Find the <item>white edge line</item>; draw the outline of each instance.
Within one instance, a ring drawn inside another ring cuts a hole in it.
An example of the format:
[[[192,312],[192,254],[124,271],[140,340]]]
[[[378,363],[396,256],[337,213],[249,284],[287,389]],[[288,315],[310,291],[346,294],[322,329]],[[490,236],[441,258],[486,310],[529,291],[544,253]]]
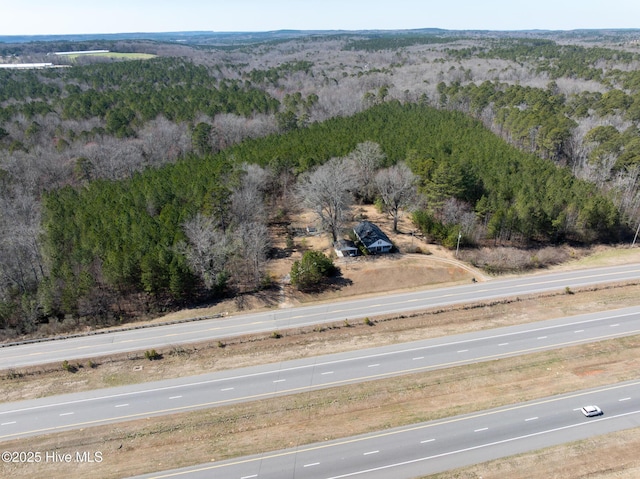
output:
[[[326,479],[341,479],[358,475],[365,474],[401,466],[412,464],[471,451],[516,441],[572,428],[591,424],[596,421],[583,422],[570,425],[511,438],[462,449],[447,452],[431,456],[424,457],[397,463],[382,466],[365,470],[330,477]],[[597,419],[599,421],[621,417],[633,414],[639,414],[640,410],[614,416],[610,416],[605,418]]]
[[[234,379],[241,379],[279,372],[290,371],[332,364],[336,364],[379,357],[387,356],[414,351],[437,348],[445,346],[450,346],[454,344],[461,344],[484,340],[530,333],[537,331],[547,330],[579,324],[590,323],[609,320],[615,318],[631,316],[639,313],[635,312],[626,312],[621,314],[615,314],[604,318],[600,317],[592,319],[581,320],[559,325],[546,326],[539,328],[534,328],[522,331],[518,331],[478,338],[449,342],[427,346],[422,346],[399,351],[391,351],[352,358],[348,358],[324,362],[312,365],[297,366],[276,371],[272,370],[231,377],[206,380],[185,384],[154,388],[140,391],[133,391],[124,393],[74,400],[58,403],[54,403],[7,411],[0,411],[0,415],[30,410],[34,410],[106,399],[152,393],[162,391],[226,381]]]

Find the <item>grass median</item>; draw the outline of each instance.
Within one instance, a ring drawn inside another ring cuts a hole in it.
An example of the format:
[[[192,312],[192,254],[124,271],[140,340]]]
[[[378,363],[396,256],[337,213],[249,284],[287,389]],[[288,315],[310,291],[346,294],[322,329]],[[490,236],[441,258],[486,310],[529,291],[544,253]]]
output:
[[[637,378],[640,337],[629,337],[426,373],[417,374],[242,404],[60,433],[3,443],[3,449],[10,451],[51,451],[74,455],[78,452],[101,453],[102,463],[3,464],[3,470],[11,477],[93,477],[114,478],[214,461],[404,425],[600,385]],[[344,342],[381,342],[371,336],[382,335],[389,341],[400,341],[410,332],[399,325],[412,322],[412,334],[423,322],[426,334],[451,328],[457,331],[521,322],[531,314],[540,319],[546,315],[568,314],[629,305],[638,297],[637,285],[585,292],[497,304],[466,310],[444,312],[398,320],[380,321],[371,326],[337,328],[332,330],[300,332],[297,337],[285,335],[277,340],[259,340],[252,344],[254,353],[260,358],[260,348],[281,347],[280,339],[289,340],[292,352],[294,343],[302,352],[322,340],[316,335],[333,334],[333,340],[344,335]],[[634,476],[620,476],[620,464],[631,471],[638,467],[637,454],[625,454],[629,445],[640,445],[640,432],[633,430],[598,438],[599,460],[579,464],[577,452],[592,444],[591,440],[495,462],[439,477],[525,477],[529,478],[578,477],[617,478]],[[574,458],[569,475],[555,472],[566,470],[558,458],[565,456]]]

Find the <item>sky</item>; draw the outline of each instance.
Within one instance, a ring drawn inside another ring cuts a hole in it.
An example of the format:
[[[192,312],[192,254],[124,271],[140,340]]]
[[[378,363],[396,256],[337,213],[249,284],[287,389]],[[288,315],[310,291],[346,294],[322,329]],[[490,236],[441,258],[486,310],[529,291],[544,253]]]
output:
[[[0,0],[0,35],[29,35],[200,31],[232,32],[236,31],[268,31],[284,29],[309,30],[344,30],[438,28],[454,30],[476,29],[483,30],[517,30],[534,29],[557,30],[618,28],[640,28],[640,0],[508,0],[216,0],[53,0]]]

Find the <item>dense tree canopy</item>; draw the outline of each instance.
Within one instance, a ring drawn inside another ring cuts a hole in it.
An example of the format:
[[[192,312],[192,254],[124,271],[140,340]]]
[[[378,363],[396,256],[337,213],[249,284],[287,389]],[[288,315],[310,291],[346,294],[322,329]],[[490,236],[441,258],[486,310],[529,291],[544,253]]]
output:
[[[29,100],[9,107],[9,111],[3,115],[13,115],[19,112],[30,118],[37,114],[44,114],[55,111],[67,120],[78,120],[99,117],[106,120],[108,132],[116,134],[131,134],[127,129],[133,121],[143,122],[151,120],[160,115],[176,121],[191,121],[199,114],[214,116],[219,113],[235,113],[245,116],[258,112],[275,114],[280,103],[262,91],[235,80],[217,80],[207,68],[178,58],[159,58],[153,60],[94,65],[42,72],[26,71],[0,71],[0,104],[10,99],[15,102]],[[65,83],[64,90],[59,87],[60,81]]]
[[[391,103],[373,108],[352,118],[335,119],[284,135],[246,142],[215,156],[189,158],[159,170],[148,170],[124,182],[96,181],[81,190],[67,188],[48,194],[44,202],[45,250],[51,263],[51,278],[76,285],[83,276],[87,285],[102,279],[112,288],[125,291],[138,290],[180,298],[187,295],[195,279],[177,245],[187,240],[182,225],[200,212],[217,219],[217,227],[224,233],[231,223],[230,188],[237,184],[239,171],[237,161],[267,164],[277,161],[292,161],[300,172],[340,154],[366,140],[378,142],[393,164],[407,158],[432,206],[438,210],[440,202],[452,196],[475,207],[481,202],[484,215],[489,218],[491,235],[529,240],[556,240],[564,237],[582,241],[614,238],[620,227],[617,209],[591,185],[573,178],[568,170],[557,167],[552,163],[514,149],[489,132],[479,123],[459,113],[440,111],[431,108]]]
[[[38,320],[67,315],[101,321],[126,316],[129,307],[138,311],[261,288],[269,283],[264,266],[270,247],[266,220],[283,221],[296,187],[335,157],[356,180],[350,191],[359,202],[382,204],[393,217],[398,213],[392,192],[405,183],[388,181],[406,163],[419,200],[413,220],[431,238],[451,247],[460,236],[467,243],[509,242],[518,245],[546,242],[615,241],[636,225],[640,209],[640,78],[636,66],[639,59],[625,32],[609,32],[606,43],[581,32],[571,41],[559,33],[475,35],[432,30],[398,34],[339,35],[210,48],[192,48],[174,44],[129,45],[161,56],[146,61],[67,61],[68,68],[0,71],[0,326],[20,324],[19,331],[31,331]],[[54,45],[46,42],[24,47],[38,62]],[[2,61],[13,62],[21,50],[7,45]],[[89,49],[106,45],[73,43],[75,49]]]

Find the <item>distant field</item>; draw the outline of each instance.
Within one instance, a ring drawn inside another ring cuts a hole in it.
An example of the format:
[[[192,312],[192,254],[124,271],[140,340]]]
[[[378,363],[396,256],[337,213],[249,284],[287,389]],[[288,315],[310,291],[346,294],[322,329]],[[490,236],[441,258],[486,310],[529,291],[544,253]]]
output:
[[[158,55],[139,53],[130,53],[108,52],[103,53],[83,53],[77,54],[67,55],[68,58],[75,59],[81,56],[86,56],[103,57],[125,59],[138,60],[142,60],[154,58]]]

